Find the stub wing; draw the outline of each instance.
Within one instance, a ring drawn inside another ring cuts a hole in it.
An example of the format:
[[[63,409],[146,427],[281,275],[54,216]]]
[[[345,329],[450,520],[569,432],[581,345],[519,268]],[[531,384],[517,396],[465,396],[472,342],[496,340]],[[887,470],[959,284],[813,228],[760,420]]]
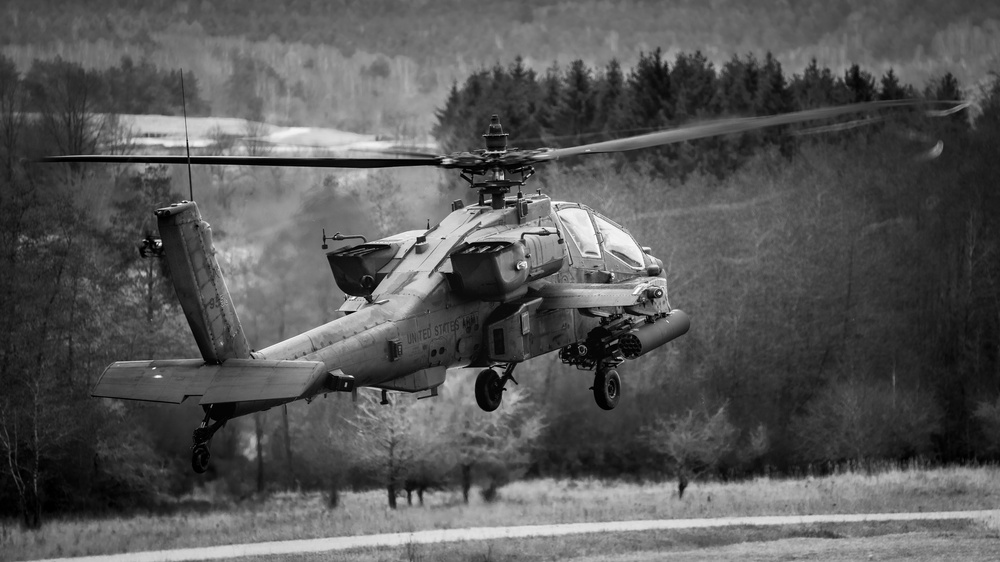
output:
[[[91,396],[178,404],[190,397],[200,397],[200,404],[208,404],[263,400],[293,400],[303,397],[312,389],[322,385],[327,376],[323,363],[311,361],[230,359],[221,364],[210,364],[197,360],[164,360],[115,362],[106,369],[92,392]]]
[[[543,298],[540,309],[592,309],[608,307],[643,307],[655,299],[666,301],[665,282],[662,278],[642,278],[620,283],[604,284],[576,283],[554,283],[546,284],[533,291],[531,295]]]

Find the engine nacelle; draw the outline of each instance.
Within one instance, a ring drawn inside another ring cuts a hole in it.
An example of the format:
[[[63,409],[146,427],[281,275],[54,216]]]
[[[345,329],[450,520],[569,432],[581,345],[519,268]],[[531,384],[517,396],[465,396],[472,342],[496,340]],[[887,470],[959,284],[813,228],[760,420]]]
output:
[[[452,271],[450,275],[453,286],[463,296],[491,301],[508,301],[526,293],[528,282],[556,273],[563,267],[565,256],[564,246],[557,232],[535,226],[513,229],[472,241],[462,248],[451,254]]]
[[[380,271],[394,259],[400,247],[400,243],[387,243],[375,242],[340,249],[327,253],[327,257],[338,287],[347,294],[360,297],[370,295],[377,285],[386,275],[385,271]]]
[[[634,359],[649,352],[686,333],[690,327],[690,320],[688,315],[682,311],[675,309],[666,317],[650,324],[646,324],[619,338],[619,346],[624,356],[629,359]]]

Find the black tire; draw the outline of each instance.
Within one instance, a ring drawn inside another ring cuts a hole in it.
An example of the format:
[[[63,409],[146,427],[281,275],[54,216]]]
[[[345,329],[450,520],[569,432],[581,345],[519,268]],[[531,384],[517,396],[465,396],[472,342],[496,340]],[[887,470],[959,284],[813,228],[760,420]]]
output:
[[[619,375],[616,370],[612,369],[606,370],[598,370],[595,377],[593,389],[595,400],[598,406],[605,410],[613,410],[617,405],[621,396],[621,380]]]
[[[193,446],[192,453],[192,467],[194,471],[199,474],[205,473],[208,469],[211,456],[208,447],[204,444]]]
[[[475,386],[475,392],[477,403],[482,410],[489,412],[495,411],[499,406],[502,400],[503,390],[503,386],[499,375],[494,369],[487,369],[480,372],[477,378]]]

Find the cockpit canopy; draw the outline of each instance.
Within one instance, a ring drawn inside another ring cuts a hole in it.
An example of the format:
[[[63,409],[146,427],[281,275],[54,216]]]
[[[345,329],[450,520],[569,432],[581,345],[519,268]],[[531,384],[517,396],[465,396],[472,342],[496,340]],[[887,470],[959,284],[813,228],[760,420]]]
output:
[[[586,207],[575,203],[556,203],[556,214],[571,241],[571,253],[585,265],[603,260],[608,270],[635,271],[644,269],[647,265],[644,251],[627,231],[619,225]]]

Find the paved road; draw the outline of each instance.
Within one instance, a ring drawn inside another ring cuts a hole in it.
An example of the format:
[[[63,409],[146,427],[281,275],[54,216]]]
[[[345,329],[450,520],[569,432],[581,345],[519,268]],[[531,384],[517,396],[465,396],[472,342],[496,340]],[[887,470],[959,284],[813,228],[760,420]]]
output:
[[[145,562],[211,560],[253,556],[268,556],[336,551],[377,547],[398,547],[410,544],[423,544],[513,538],[546,537],[592,533],[690,529],[739,526],[768,526],[897,521],[936,520],[961,520],[995,518],[1000,517],[1000,510],[918,513],[840,514],[799,516],[769,516],[696,519],[646,520],[504,527],[490,527],[418,531],[414,532],[266,542],[97,556],[53,559],[47,562],[62,561],[85,562]]]

